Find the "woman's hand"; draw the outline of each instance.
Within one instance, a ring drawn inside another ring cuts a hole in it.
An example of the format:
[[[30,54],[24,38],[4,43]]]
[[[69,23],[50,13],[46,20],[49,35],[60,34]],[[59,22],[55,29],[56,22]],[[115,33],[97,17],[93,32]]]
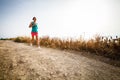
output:
[[[33,26],[32,22],[29,24],[29,28],[31,28]]]

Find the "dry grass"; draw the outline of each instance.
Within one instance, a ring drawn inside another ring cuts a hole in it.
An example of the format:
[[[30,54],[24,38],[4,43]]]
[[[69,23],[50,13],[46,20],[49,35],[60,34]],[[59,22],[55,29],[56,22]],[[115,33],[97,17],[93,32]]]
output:
[[[40,40],[40,45],[43,46],[47,47],[60,49],[64,50],[65,49],[69,50],[82,51],[88,51],[95,54],[100,55],[116,60],[120,60],[120,38],[116,37],[116,39],[112,39],[112,38],[111,36],[109,40],[107,37],[102,37],[98,35],[97,34],[94,38],[87,41],[85,41],[82,37],[78,39],[74,40],[71,38],[69,38],[65,40],[58,38],[50,38],[49,36],[41,37]],[[11,39],[14,40],[16,42],[23,42],[28,43],[30,42],[30,38],[28,37],[19,37]]]
[[[29,43],[30,41],[30,37],[28,37],[24,36],[26,37],[22,37],[12,38],[12,40],[14,40],[16,42]]]

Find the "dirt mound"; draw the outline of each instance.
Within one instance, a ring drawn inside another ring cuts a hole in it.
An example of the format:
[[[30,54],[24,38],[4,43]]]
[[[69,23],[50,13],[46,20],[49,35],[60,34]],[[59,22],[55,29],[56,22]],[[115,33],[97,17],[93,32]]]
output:
[[[112,66],[108,64],[101,62],[97,60],[88,58],[84,56],[75,54],[73,53],[72,55],[70,52],[57,50],[52,49],[48,48],[42,48],[40,49],[34,46],[32,47],[22,43],[17,43],[10,41],[2,41],[1,39],[0,44],[0,80],[120,80],[120,68],[118,67]]]

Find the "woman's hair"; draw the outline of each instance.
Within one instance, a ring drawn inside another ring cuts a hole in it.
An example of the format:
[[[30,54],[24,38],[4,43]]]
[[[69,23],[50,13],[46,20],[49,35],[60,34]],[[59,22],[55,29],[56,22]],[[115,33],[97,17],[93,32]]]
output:
[[[33,20],[37,18],[35,17],[33,17]]]

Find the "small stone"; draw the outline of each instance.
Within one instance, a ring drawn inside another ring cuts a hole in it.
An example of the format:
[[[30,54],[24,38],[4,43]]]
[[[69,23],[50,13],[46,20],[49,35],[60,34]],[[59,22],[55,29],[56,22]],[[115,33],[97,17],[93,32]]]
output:
[[[60,71],[56,71],[56,74],[60,74]]]
[[[53,72],[50,72],[50,75],[53,75]]]
[[[66,73],[64,74],[62,75],[66,77],[67,77],[68,74]]]

